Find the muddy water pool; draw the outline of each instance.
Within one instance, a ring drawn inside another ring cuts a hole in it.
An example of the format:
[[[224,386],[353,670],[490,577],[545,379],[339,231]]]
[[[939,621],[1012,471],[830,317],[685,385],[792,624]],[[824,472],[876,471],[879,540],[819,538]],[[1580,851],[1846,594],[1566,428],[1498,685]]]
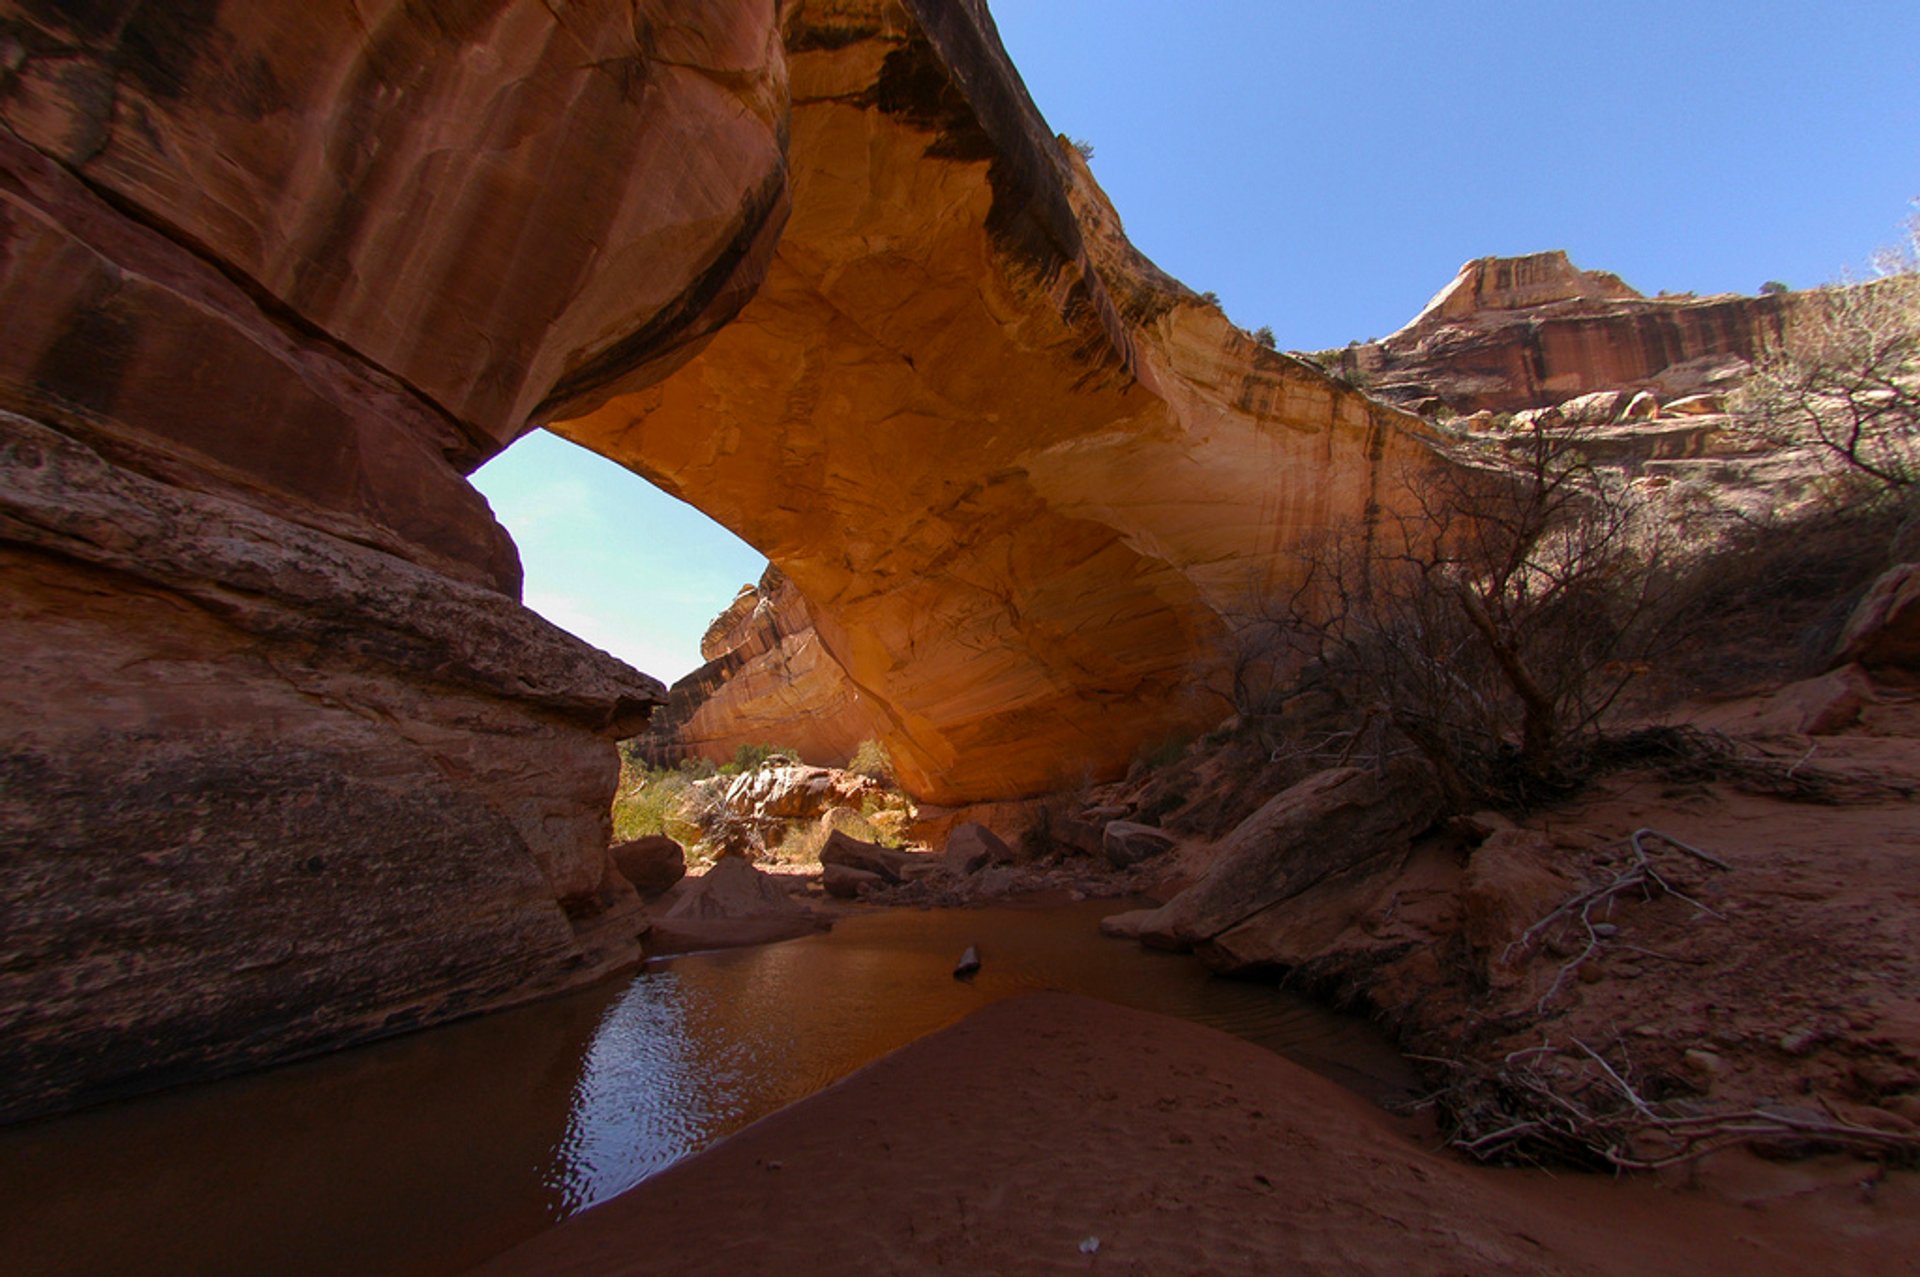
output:
[[[433,1274],[457,1272],[567,1216],[608,1198],[717,1139],[990,1002],[1034,989],[1063,989],[1207,1024],[1264,1044],[1375,1099],[1393,1099],[1413,1084],[1410,1071],[1368,1024],[1329,1013],[1269,984],[1212,978],[1194,961],[1099,937],[1097,919],[1126,906],[1110,901],[1041,908],[877,912],[843,919],[830,933],[763,948],[694,955],[653,963],[631,977],[567,997],[269,1071],[116,1104],[0,1134],[0,1267],[13,1274]],[[979,945],[984,968],[969,982],[952,979],[951,967],[967,944]]]

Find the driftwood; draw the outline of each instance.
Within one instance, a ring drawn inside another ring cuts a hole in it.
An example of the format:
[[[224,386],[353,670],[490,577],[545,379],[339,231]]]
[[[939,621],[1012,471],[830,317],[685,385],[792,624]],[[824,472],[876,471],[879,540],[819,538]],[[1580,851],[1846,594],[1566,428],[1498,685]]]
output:
[[[1480,1160],[1599,1162],[1618,1170],[1656,1170],[1683,1164],[1730,1147],[1785,1139],[1875,1155],[1910,1157],[1920,1153],[1920,1136],[1769,1107],[1688,1113],[1683,1106],[1646,1100],[1628,1079],[1628,1072],[1582,1040],[1571,1040],[1578,1055],[1561,1046],[1545,1045],[1511,1053],[1497,1066],[1416,1056],[1452,1069],[1456,1079],[1422,1104],[1448,1102],[1460,1126],[1448,1143]],[[1583,1061],[1593,1067],[1583,1079],[1577,1071]]]
[[[1586,948],[1560,967],[1553,982],[1534,1007],[1537,1014],[1544,1011],[1569,980],[1617,934],[1611,923],[1595,916],[1596,910],[1609,910],[1614,899],[1627,891],[1640,890],[1647,899],[1657,893],[1671,895],[1694,906],[1703,915],[1722,918],[1718,912],[1678,890],[1657,870],[1646,847],[1647,839],[1655,839],[1719,870],[1729,870],[1733,867],[1720,858],[1651,828],[1640,828],[1628,837],[1634,859],[1611,879],[1571,897],[1531,927],[1506,949],[1503,959],[1511,964],[1533,950],[1558,924],[1576,919],[1586,932]],[[1671,960],[1669,956],[1622,943],[1623,948]]]

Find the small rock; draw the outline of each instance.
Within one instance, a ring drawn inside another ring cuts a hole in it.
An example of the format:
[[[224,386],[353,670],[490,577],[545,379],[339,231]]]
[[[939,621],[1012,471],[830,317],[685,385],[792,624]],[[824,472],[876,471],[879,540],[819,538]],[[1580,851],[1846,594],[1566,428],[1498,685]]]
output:
[[[980,970],[981,963],[977,947],[970,945],[965,949],[953,971],[954,979],[969,979]]]
[[[1014,889],[1017,880],[1012,868],[1005,866],[994,866],[975,876],[973,894],[982,898],[1008,894]]]
[[[1777,1039],[1777,1045],[1781,1051],[1791,1056],[1799,1057],[1808,1054],[1824,1039],[1816,1026],[1806,1025],[1790,1031]]]
[[[1098,1252],[1101,1244],[1100,1239],[1096,1236],[1089,1236],[1081,1241],[1078,1248],[1080,1253],[1090,1255]]]
[[[1704,1049],[1690,1049],[1683,1054],[1683,1063],[1688,1070],[1705,1078],[1718,1077],[1724,1070],[1724,1061],[1718,1054]]]

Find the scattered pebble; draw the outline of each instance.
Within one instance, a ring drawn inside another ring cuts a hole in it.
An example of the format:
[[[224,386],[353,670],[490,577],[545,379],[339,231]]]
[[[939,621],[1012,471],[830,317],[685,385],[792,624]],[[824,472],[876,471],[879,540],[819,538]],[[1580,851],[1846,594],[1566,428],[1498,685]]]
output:
[[[1078,1248],[1081,1254],[1095,1254],[1100,1248],[1100,1239],[1096,1236],[1089,1236],[1081,1241]]]

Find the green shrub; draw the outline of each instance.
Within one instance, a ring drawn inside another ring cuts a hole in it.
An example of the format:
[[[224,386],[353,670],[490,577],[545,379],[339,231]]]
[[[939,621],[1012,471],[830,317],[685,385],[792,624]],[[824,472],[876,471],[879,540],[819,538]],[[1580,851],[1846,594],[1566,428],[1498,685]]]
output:
[[[848,762],[846,770],[890,785],[894,783],[894,768],[890,755],[885,746],[877,738],[867,738],[861,742]]]
[[[721,774],[734,774],[758,770],[763,767],[799,761],[800,756],[797,750],[763,742],[756,744],[741,744],[735,750],[732,763],[719,768]]]
[[[612,810],[615,841],[625,841],[651,834],[666,833],[691,784],[690,776],[677,770],[649,770],[623,762]]]

